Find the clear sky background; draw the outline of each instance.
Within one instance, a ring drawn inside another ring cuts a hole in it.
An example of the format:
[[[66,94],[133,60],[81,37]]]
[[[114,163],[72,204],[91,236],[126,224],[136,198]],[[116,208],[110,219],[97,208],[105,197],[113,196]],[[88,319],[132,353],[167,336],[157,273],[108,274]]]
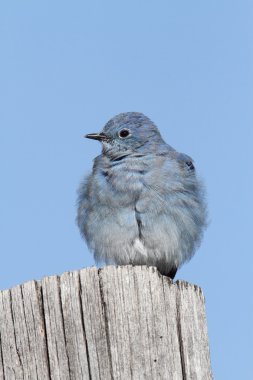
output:
[[[125,111],[138,111],[147,114],[158,126],[165,140],[176,149],[193,157],[198,171],[205,181],[208,193],[210,224],[201,247],[192,261],[179,271],[177,277],[201,285],[206,297],[208,322],[213,372],[217,380],[253,379],[252,342],[253,301],[252,292],[253,253],[252,248],[252,200],[253,190],[252,167],[253,115],[253,1],[216,0],[208,1],[133,1],[28,1],[1,1],[0,10],[0,166],[1,170],[0,227],[0,288],[3,289],[25,281],[93,265],[93,260],[80,236],[75,223],[76,189],[82,177],[91,170],[92,160],[100,151],[100,143],[82,138],[85,133],[99,131],[110,117]]]

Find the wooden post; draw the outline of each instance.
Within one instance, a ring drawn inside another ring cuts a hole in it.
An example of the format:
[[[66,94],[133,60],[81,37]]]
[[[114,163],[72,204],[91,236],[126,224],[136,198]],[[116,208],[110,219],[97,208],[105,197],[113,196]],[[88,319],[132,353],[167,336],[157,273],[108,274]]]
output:
[[[95,267],[45,278],[40,282],[32,281],[8,290],[0,291],[0,379],[42,379],[76,379],[125,380],[132,379],[205,380],[212,379],[203,293],[199,287],[180,281],[174,283],[169,279],[160,275],[155,268],[142,266],[133,267],[129,266],[119,267],[109,266],[99,270]]]

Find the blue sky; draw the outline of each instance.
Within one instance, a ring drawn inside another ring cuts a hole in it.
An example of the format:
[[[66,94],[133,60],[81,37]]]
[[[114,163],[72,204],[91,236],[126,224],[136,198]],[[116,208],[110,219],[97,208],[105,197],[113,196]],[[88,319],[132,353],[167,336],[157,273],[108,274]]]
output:
[[[13,1],[0,2],[0,100],[1,210],[0,217],[1,239],[0,289],[3,289],[28,280],[93,265],[93,260],[80,236],[75,223],[76,189],[82,177],[90,171],[93,158],[100,153],[99,143],[83,139],[85,133],[99,131],[108,119],[122,111],[138,111],[147,114],[158,126],[165,140],[176,149],[193,157],[199,174],[204,178],[208,193],[210,224],[201,247],[192,261],[179,271],[177,277],[200,285],[205,292],[212,363],[215,379],[252,379],[252,331],[253,309],[252,286],[252,204],[253,184],[251,164],[253,136],[253,47],[253,6],[251,1],[132,1],[45,1]]]

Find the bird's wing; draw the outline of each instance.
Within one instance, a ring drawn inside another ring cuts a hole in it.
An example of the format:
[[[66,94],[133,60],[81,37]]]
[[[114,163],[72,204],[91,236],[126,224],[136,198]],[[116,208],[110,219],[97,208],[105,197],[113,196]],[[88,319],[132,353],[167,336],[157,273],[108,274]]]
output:
[[[194,162],[192,158],[189,156],[183,153],[180,153],[175,151],[174,153],[173,151],[173,158],[178,162],[181,167],[185,169],[191,173],[192,173],[195,171],[195,167],[193,162]]]

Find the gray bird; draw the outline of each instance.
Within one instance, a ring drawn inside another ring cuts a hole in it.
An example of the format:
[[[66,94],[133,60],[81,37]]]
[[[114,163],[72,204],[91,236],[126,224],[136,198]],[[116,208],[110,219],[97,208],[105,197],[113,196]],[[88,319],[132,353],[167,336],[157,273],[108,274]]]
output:
[[[141,113],[129,112],[117,115],[106,124],[101,133],[94,133],[84,136],[90,139],[94,139],[102,142],[102,154],[95,158],[92,174],[87,177],[81,185],[78,192],[78,209],[77,222],[81,233],[93,253],[96,261],[108,264],[127,265],[125,264],[155,266],[164,275],[174,278],[178,268],[186,261],[192,257],[200,243],[206,223],[207,214],[203,187],[195,172],[195,168],[192,159],[187,155],[180,153],[164,142],[155,124],[147,117]]]

